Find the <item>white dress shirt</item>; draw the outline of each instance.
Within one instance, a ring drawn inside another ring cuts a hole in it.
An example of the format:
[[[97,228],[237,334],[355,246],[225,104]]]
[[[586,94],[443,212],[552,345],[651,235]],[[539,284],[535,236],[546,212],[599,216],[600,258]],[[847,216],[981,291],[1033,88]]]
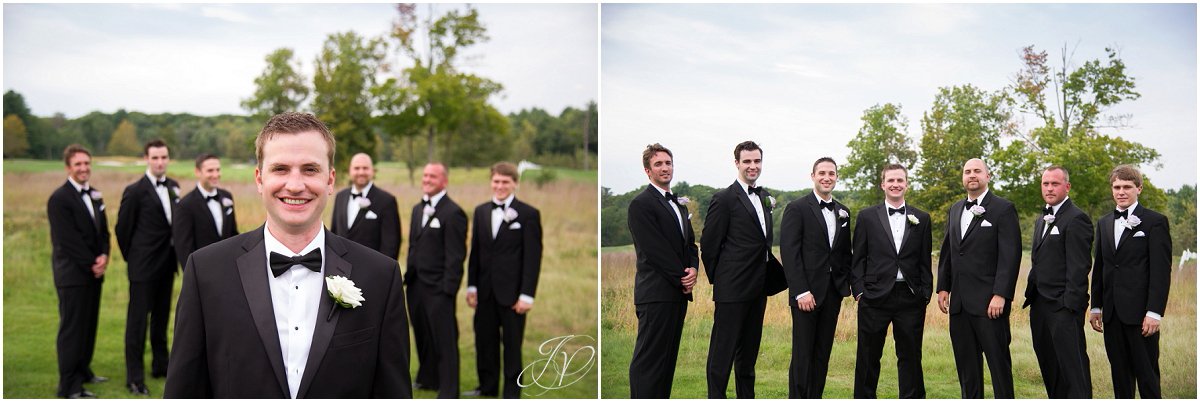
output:
[[[1121,237],[1125,229],[1126,218],[1119,218],[1114,220],[1113,230],[1114,242],[1114,249],[1119,245]],[[1160,313],[1149,311],[1147,311],[1145,316],[1161,321],[1162,317]],[[1123,210],[1118,207],[1115,209],[1121,212],[1130,211],[1130,215],[1135,210],[1139,203],[1135,201],[1129,208]],[[1102,308],[1094,308],[1090,311],[1093,313],[1102,313]]]
[[[348,204],[347,211],[348,215],[347,220],[347,228],[352,227],[360,209],[357,198],[350,196],[347,199]],[[359,190],[352,185],[351,188],[351,194],[358,193],[363,197],[366,197],[368,193],[373,187],[373,181],[370,181],[363,189]]]
[[[88,212],[91,216],[94,222],[96,219],[95,212],[90,195],[80,194],[78,193],[84,189],[90,189],[90,186],[83,184],[78,183],[73,180],[69,175],[68,180],[76,190],[79,195],[83,200],[87,208]]]
[[[160,179],[153,176],[148,169],[146,175],[153,185],[161,203],[162,208],[164,209],[168,224],[172,224],[172,210],[170,198],[168,191],[172,190],[165,185],[159,187],[157,184]],[[161,179],[165,181],[165,175]]]
[[[205,202],[208,209],[212,215],[215,223],[218,236],[222,236],[223,222],[223,217],[224,215],[222,210],[223,206],[219,199],[213,199]],[[218,196],[217,188],[213,188],[212,192],[207,192],[197,183],[197,190],[202,197]]]
[[[499,200],[493,197],[491,202],[495,204],[502,204],[505,208],[493,208],[491,211],[491,224],[493,239],[498,236],[498,233],[505,216],[505,211],[511,208],[511,204],[515,199],[515,194],[512,194],[503,200]],[[534,301],[534,297],[524,294],[520,294],[518,299],[528,304],[532,305]],[[473,286],[468,286],[467,293],[477,293],[477,287]]]
[[[969,208],[965,208],[965,203],[960,219],[960,231],[961,235],[960,239],[964,237],[974,217],[974,214],[970,212]],[[980,205],[982,198],[984,198],[990,190],[986,190],[978,197],[974,200],[971,200],[969,196],[967,198],[967,202],[974,201],[978,201],[976,205]]]
[[[681,236],[684,233],[683,218],[679,209],[679,206],[674,202],[667,200],[670,208],[674,213],[677,218],[677,223],[679,224]],[[657,190],[665,200],[666,194],[670,189],[664,190],[652,184],[652,187]]]
[[[269,284],[277,334],[280,344],[285,371],[291,398],[295,399],[305,371],[317,320],[324,276],[324,263],[327,259],[323,249],[325,241],[324,229],[320,230],[314,239],[298,253],[292,251],[272,236],[269,226],[264,229],[265,258],[269,261],[270,252],[274,252],[287,256],[304,255],[315,249],[322,249],[322,265],[321,272],[314,272],[298,264],[278,277],[273,276],[269,266],[263,274],[267,276]]]
[[[446,190],[444,189],[431,197],[427,195],[422,195],[422,200],[430,202],[430,207],[436,208],[438,203],[446,194]],[[422,220],[421,227],[425,227],[432,216],[431,214],[425,214],[422,209]]]
[[[894,242],[894,246],[898,254],[901,247],[905,228],[908,223],[907,220],[907,213],[906,204],[902,204],[898,207],[906,212],[902,214],[890,214],[885,208],[885,213],[887,213],[889,218],[889,223]],[[896,281],[905,281],[904,275],[901,270],[897,267]],[[894,208],[898,208],[892,206],[885,202],[885,207]]]

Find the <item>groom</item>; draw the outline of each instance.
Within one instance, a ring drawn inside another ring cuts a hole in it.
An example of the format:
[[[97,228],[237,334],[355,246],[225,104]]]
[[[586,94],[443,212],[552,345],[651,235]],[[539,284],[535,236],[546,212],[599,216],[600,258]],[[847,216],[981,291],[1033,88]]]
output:
[[[178,304],[172,358],[169,365],[164,396],[168,398],[410,398],[408,327],[401,279],[396,260],[324,230],[320,218],[334,185],[334,138],[325,125],[311,114],[285,113],[272,117],[256,138],[256,183],[268,216],[264,226],[197,251],[188,260]],[[336,277],[346,278],[349,286],[337,286]],[[354,286],[346,293],[336,292]]]

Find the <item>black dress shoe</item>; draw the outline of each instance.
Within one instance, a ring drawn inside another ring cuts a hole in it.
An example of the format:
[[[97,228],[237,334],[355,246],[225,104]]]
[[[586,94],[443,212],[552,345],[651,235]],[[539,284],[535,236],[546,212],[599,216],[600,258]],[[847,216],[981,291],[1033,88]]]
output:
[[[109,378],[101,376],[94,376],[85,381],[88,383],[94,383],[92,384],[106,382],[110,379]]]
[[[434,390],[434,391],[438,390],[438,388],[420,383],[421,382],[415,382],[413,383],[413,387],[414,389],[423,390]]]
[[[68,399],[92,399],[98,397],[93,393],[85,389],[79,392],[71,394],[65,397]]]
[[[127,388],[131,394],[141,396],[149,396],[150,394],[147,388],[144,384],[140,384],[128,383]]]
[[[477,387],[476,389],[470,390],[463,393],[462,396],[473,397],[478,397],[482,396],[489,397],[495,397],[499,395],[495,393],[490,394],[484,393],[479,389]]]

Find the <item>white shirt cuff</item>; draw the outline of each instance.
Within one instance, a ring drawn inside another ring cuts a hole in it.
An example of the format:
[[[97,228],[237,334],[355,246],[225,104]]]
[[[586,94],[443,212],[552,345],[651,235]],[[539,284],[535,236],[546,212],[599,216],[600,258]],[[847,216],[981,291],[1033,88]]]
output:
[[[534,303],[534,298],[530,296],[524,294],[520,294],[519,297],[519,301],[521,301],[531,305]]]
[[[1148,311],[1147,310],[1146,315],[1147,317],[1160,321],[1162,320],[1162,316],[1159,314],[1154,312]]]
[[[478,291],[476,286],[468,286],[466,290],[466,292],[470,294],[473,293],[477,293],[477,291]]]
[[[1102,313],[1102,309],[1100,308],[1092,308],[1091,311],[1092,314],[1098,314]]]
[[[807,295],[811,295],[811,291],[807,291],[799,295],[795,298],[798,302],[799,300],[799,299]]]

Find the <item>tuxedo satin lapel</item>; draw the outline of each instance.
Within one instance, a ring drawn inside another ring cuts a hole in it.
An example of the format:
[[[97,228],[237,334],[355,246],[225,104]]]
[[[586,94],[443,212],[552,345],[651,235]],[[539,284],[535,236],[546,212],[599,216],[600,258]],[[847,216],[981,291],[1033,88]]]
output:
[[[963,235],[962,240],[965,242],[970,234],[978,227],[984,219],[982,215],[978,216],[972,214],[972,219],[965,234]],[[989,192],[985,196],[980,199],[978,204],[986,210],[994,196]],[[959,216],[961,216],[962,210],[959,211]]]
[[[1114,250],[1114,254],[1120,250],[1127,242],[1127,240],[1131,238],[1131,235],[1136,231],[1125,228],[1121,234],[1121,238],[1120,242],[1116,244],[1116,246]],[[1109,233],[1111,237],[1111,229],[1108,233]]]
[[[1035,222],[1034,235],[1035,236],[1032,250],[1037,251],[1042,243],[1045,239],[1046,235],[1043,235],[1045,225],[1043,217],[1038,217]]]
[[[158,195],[155,184],[151,182],[149,178],[143,174],[141,182],[141,185],[143,193],[149,196],[155,201],[153,205],[157,206],[156,210],[160,212],[164,223],[168,222],[167,213],[162,207],[162,202]],[[170,201],[170,184],[167,184],[168,188],[167,187],[168,198]]]
[[[353,232],[361,225],[357,225],[363,221],[368,211],[368,208],[360,208],[352,225],[348,227],[347,235]]]
[[[912,210],[906,204],[905,208],[906,214],[906,222],[903,223],[904,231],[902,238],[900,250],[904,249],[903,248],[908,242],[910,235],[913,231],[914,225],[911,225],[907,220],[907,216],[914,216]]]
[[[835,218],[835,231],[834,240],[831,246],[831,250],[841,243],[849,233],[849,217],[847,217],[844,222],[848,226],[842,228],[842,219],[838,218]],[[835,215],[840,213],[837,211],[842,211],[845,206],[839,203],[835,203]]]
[[[328,295],[327,285],[323,279],[316,325],[308,358],[298,391],[297,398],[305,398],[315,375],[320,370],[321,364],[330,344],[339,319],[343,311],[332,311],[335,309],[339,309]],[[327,231],[325,247],[328,252],[326,257],[324,274],[326,277],[336,275],[351,278],[352,265],[343,258],[347,252],[343,240],[332,236],[332,233]]]
[[[416,242],[424,231],[425,226],[421,226],[421,220],[423,216],[423,204],[417,204],[413,209],[410,221],[410,242]],[[432,222],[432,217],[430,219]]]
[[[674,206],[671,201],[670,201],[660,196],[656,198],[663,209],[660,214],[664,215],[668,218],[667,222],[675,222],[675,225],[669,225],[673,228],[671,231],[678,234],[680,239],[682,239],[683,235],[680,218],[682,218],[684,213]],[[680,216],[678,219],[675,214],[676,210],[680,212]],[[658,192],[655,190],[651,190],[653,191]]]
[[[823,234],[825,239],[829,239],[829,234],[827,226],[825,223],[825,219],[818,201],[814,195],[807,196],[810,209],[818,224],[816,225]],[[835,231],[837,230],[836,217],[836,211],[835,214]],[[832,249],[828,242],[820,242],[826,245]]]
[[[763,207],[764,213],[764,217],[766,220],[766,232],[765,236],[767,243],[768,253],[773,243],[773,225],[772,208],[770,208],[770,194],[764,190],[759,197],[760,199],[760,203]]]
[[[893,254],[898,254],[898,252],[894,246],[895,242],[891,229],[888,212],[887,211],[887,205],[886,203],[876,210],[876,214],[882,226],[881,228],[889,240],[888,249],[892,250]]]
[[[1101,236],[1101,248],[1100,252],[1104,253],[1105,258],[1111,258],[1115,253],[1115,249],[1113,237],[1113,226],[1115,222],[1113,215],[1109,214],[1100,219],[1098,225],[1100,228],[1099,236]]]
[[[346,227],[347,219],[344,212],[335,207],[335,212],[333,215],[334,227]],[[347,205],[346,200],[348,197],[348,192],[339,192],[335,197],[335,205]]]
[[[742,205],[747,210],[751,217],[757,225],[762,225],[762,222],[759,220],[757,212],[749,198],[749,196],[741,187],[739,183],[735,182],[729,189],[734,191]],[[765,204],[764,205],[764,216],[766,215]],[[758,229],[759,233],[761,233],[761,229]],[[761,203],[761,196],[760,201]]]
[[[260,227],[241,245],[246,252],[236,259],[241,284],[259,336],[265,350],[276,379],[284,395],[290,394],[285,375],[280,342],[278,338],[267,275],[266,255],[263,234],[264,227]]]

